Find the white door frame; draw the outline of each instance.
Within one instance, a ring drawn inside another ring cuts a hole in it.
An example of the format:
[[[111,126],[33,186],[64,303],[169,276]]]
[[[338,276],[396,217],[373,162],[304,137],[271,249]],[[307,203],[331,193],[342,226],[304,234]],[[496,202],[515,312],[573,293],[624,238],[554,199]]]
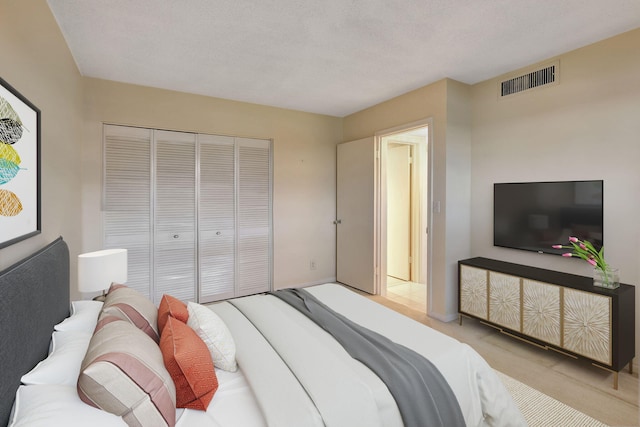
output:
[[[421,243],[422,253],[428,255],[421,260],[421,271],[426,271],[427,299],[427,315],[431,310],[432,301],[430,284],[432,275],[431,267],[432,251],[432,215],[431,215],[433,179],[433,143],[432,139],[433,131],[433,118],[428,118],[379,131],[374,134],[376,145],[380,150],[379,156],[380,160],[379,167],[379,172],[376,177],[376,208],[377,212],[376,221],[375,258],[379,273],[376,277],[376,294],[386,295],[387,261],[386,249],[387,243],[386,214],[387,208],[386,179],[386,157],[387,143],[382,138],[421,127],[427,127],[427,165],[420,165],[427,169],[423,174],[427,179],[427,196],[420,198],[422,216],[421,221],[421,227],[426,235],[426,240],[421,232]]]

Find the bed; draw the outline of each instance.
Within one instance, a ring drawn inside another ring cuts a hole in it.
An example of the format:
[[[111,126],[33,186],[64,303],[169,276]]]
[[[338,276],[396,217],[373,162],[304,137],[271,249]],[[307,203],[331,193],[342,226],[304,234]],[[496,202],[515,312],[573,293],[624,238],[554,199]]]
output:
[[[310,426],[401,426],[424,425],[408,416],[408,402],[428,407],[415,389],[399,393],[393,377],[396,363],[382,356],[383,368],[373,367],[339,343],[341,339],[279,294],[260,294],[207,305],[181,302],[169,296],[157,307],[127,287],[114,285],[105,304],[92,301],[69,301],[69,254],[61,238],[0,274],[0,360],[4,361],[0,378],[0,425],[22,426],[67,425],[117,426],[136,425],[217,426]],[[458,408],[460,417],[453,425],[484,426],[516,426],[527,425],[503,384],[486,362],[470,347],[357,294],[338,284],[327,284],[286,292],[289,299],[302,296],[326,308],[328,315],[395,346],[399,344],[404,350],[419,355],[444,379],[443,394],[431,391],[433,408]],[[139,388],[150,387],[142,399],[132,394],[140,392],[118,382],[120,374],[134,364],[158,375]],[[139,407],[123,411],[123,416],[115,415],[125,400],[118,397],[117,403],[103,400],[128,392]],[[194,336],[207,352],[190,352],[186,357],[180,349],[186,338]],[[135,353],[137,359],[120,363],[126,352]],[[127,310],[138,302],[142,308],[132,315]],[[445,417],[439,425],[452,425]]]

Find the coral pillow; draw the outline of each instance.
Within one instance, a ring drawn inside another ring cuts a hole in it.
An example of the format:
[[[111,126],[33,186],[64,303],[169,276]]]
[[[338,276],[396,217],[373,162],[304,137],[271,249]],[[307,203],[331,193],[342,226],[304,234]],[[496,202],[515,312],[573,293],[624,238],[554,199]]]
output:
[[[162,332],[169,316],[181,321],[181,322],[186,323],[189,315],[186,304],[176,298],[166,294],[164,294],[159,305],[157,322],[158,326],[158,330],[162,335]]]
[[[173,379],[176,389],[176,407],[193,409],[206,410],[218,388],[218,382],[210,352],[204,343],[191,328],[182,322],[172,317],[168,317],[159,344],[167,370]]]

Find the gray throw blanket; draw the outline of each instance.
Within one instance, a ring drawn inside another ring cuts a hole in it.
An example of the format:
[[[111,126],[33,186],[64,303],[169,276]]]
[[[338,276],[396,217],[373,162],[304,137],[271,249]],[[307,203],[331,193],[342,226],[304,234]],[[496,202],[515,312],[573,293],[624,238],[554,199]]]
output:
[[[302,289],[286,289],[270,293],[289,304],[308,317],[334,337],[352,357],[367,366],[384,382],[397,403],[405,426],[410,427],[440,426],[447,427],[465,426],[465,422],[456,397],[443,376],[431,362],[411,349],[398,344],[379,334],[361,326],[329,308],[308,292]]]

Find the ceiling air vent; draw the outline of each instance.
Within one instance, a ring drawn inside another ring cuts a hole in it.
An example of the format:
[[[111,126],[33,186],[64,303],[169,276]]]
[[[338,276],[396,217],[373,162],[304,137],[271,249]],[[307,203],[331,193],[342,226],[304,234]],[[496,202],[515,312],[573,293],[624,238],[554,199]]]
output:
[[[546,85],[556,82],[557,76],[557,63],[543,68],[500,82],[500,96],[503,97]]]

